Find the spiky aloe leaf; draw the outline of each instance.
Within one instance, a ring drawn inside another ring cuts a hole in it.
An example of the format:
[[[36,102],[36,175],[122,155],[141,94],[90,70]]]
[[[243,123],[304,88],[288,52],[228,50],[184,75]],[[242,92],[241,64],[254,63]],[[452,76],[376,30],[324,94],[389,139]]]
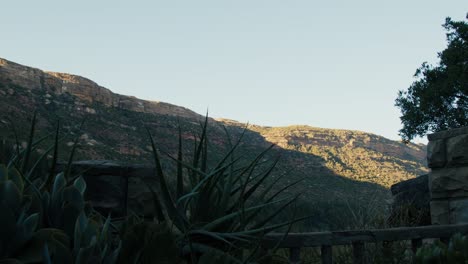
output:
[[[281,188],[281,189],[276,192],[270,197],[263,202],[266,202],[267,203],[271,201],[284,191],[304,180],[306,178],[302,178],[298,180]],[[259,200],[262,201],[263,201],[265,197],[270,190],[273,186],[280,178],[280,177],[276,180],[261,193],[259,197],[260,197]],[[247,223],[254,219],[260,212],[262,210],[258,210],[258,211],[251,214],[246,220]],[[293,199],[296,200],[296,198]],[[289,203],[288,203],[286,204],[291,204]]]
[[[177,206],[178,205],[187,200],[194,197],[195,196],[196,196],[200,193],[196,192],[192,192],[188,193],[180,197],[176,202]]]
[[[229,172],[227,179],[225,179],[223,187],[222,196],[220,202],[220,210],[226,211],[229,205],[229,201],[231,197],[231,193],[234,187],[234,181],[233,183],[234,173],[234,166],[229,166]],[[216,167],[221,166],[227,159],[231,159],[231,164],[234,164],[235,157],[234,156],[234,152],[240,144],[243,137],[247,129],[247,125],[243,130],[236,143],[233,146],[230,134],[224,125],[223,128],[227,137],[230,149],[229,151],[219,163]]]
[[[31,178],[33,174],[37,169],[41,163],[42,162],[44,161],[49,153],[53,148],[53,146],[45,150],[41,155],[29,169],[26,173],[24,177],[33,180]]]
[[[26,155],[27,151],[31,152],[36,149],[39,144],[43,142],[51,136],[51,133],[48,134],[42,137],[37,140],[33,141],[31,148],[32,149],[27,149],[19,150],[19,146],[17,152],[10,160],[7,165],[7,167],[16,167],[19,171],[23,173],[22,168],[22,163],[24,160],[24,156]]]
[[[29,163],[29,159],[32,151],[32,146],[34,137],[36,121],[37,113],[35,110],[34,112],[31,124],[30,132],[26,149],[24,159],[22,160],[21,171],[25,173],[26,171],[26,169]]]
[[[292,183],[282,187],[281,189],[276,192],[270,197],[265,201],[267,202],[271,201],[279,195],[284,191],[297,184],[303,181],[306,178],[302,178],[298,180],[293,182]]]
[[[249,163],[247,167],[246,165],[234,180],[234,182],[241,182],[240,187],[234,189],[231,193],[232,196],[236,193],[240,191],[241,192],[241,196],[244,196],[246,190],[248,185],[253,179],[252,175],[255,169],[259,164],[260,166],[260,160],[276,145],[272,144],[268,148],[264,150],[254,158],[254,160]],[[245,180],[246,181],[242,182],[241,181],[242,179],[245,175],[247,175]]]
[[[296,202],[299,197],[299,194],[292,199],[287,202],[281,206],[272,213],[265,217],[264,218],[262,221],[260,221],[253,226],[253,229],[260,228],[267,225],[273,219],[279,214],[286,208],[290,205]],[[253,218],[248,220],[253,220],[253,219],[256,216],[252,217]]]
[[[244,194],[244,198],[242,199],[246,200],[249,199],[249,198],[257,189],[264,181],[267,177],[269,177],[277,164],[279,160],[279,156],[277,159],[275,159],[273,163],[258,181]]]
[[[155,208],[155,213],[157,218],[160,223],[166,220],[166,219],[169,220],[170,218],[166,211],[163,211],[161,202],[156,193],[153,189],[148,183],[147,186],[147,187],[150,191],[152,195],[154,208]]]
[[[305,216],[307,217],[303,217],[297,218],[293,220],[277,224],[273,224],[268,226],[265,226],[260,228],[244,230],[230,233],[231,235],[235,235],[239,236],[243,235],[244,236],[251,235],[266,234],[283,227],[288,226],[295,223],[311,218],[313,216]]]
[[[46,181],[45,187],[48,188],[50,185],[55,174],[56,166],[57,166],[58,152],[58,146],[60,130],[60,121],[57,121],[56,133],[55,134],[53,147],[54,151],[51,165],[48,177]]]
[[[194,168],[198,168],[198,165],[202,156],[202,152],[204,147],[204,143],[206,139],[206,135],[208,123],[208,113],[205,117],[205,120],[203,124],[202,125],[202,133],[200,137],[200,141],[197,147],[196,148],[193,159],[193,166]]]
[[[198,230],[194,230],[187,232],[188,237],[189,236],[204,236],[212,239],[215,241],[219,241],[233,248],[236,248],[236,246],[225,238],[224,238],[222,233],[216,232],[212,232],[201,229],[196,229]]]
[[[258,196],[260,201],[264,201],[266,197],[274,187],[275,186],[276,186],[278,182],[284,178],[287,174],[285,172],[277,177],[266,187],[264,189]]]
[[[108,237],[109,230],[111,223],[111,219],[110,214],[106,219],[106,220],[103,226],[99,236],[98,243],[100,244],[106,241],[107,241]],[[103,255],[105,255],[104,253]]]
[[[151,143],[153,154],[153,156],[156,168],[156,176],[159,181],[161,197],[160,201],[168,215],[179,230],[187,230],[188,224],[185,218],[185,215],[180,213],[177,209],[175,205],[169,190],[162,168],[161,163],[158,152],[155,145],[154,140],[147,127],[147,130]]]
[[[72,165],[75,153],[78,147],[78,144],[80,137],[79,133],[75,138],[73,142],[73,145],[69,155],[68,161],[66,166],[65,169],[64,175],[66,179],[69,179],[71,173]],[[86,118],[83,118],[82,122],[81,122],[78,130],[79,130],[80,133],[82,130],[82,128],[86,120]]]
[[[207,171],[208,157],[208,139],[207,132],[206,130],[204,137],[202,151],[202,155],[201,160],[202,162],[201,167],[201,171],[205,172]],[[207,127],[207,123],[205,123],[205,127]],[[204,128],[205,130],[207,129],[205,128]]]
[[[184,189],[183,180],[183,171],[182,162],[183,158],[182,149],[182,133],[180,125],[180,122],[179,124],[179,139],[178,152],[177,161],[178,159],[177,166],[177,199],[178,199],[183,196]]]
[[[288,200],[290,198],[285,198],[283,199],[277,200],[272,202],[266,203],[260,205],[254,206],[240,210],[234,212],[223,216],[212,221],[203,226],[202,229],[208,230],[212,230],[214,229],[221,224],[236,218],[237,217],[244,213],[249,212],[275,204]]]
[[[66,138],[66,136],[59,138],[60,130],[59,120],[58,122],[57,120],[57,125],[54,138],[54,144],[44,151],[44,152],[36,161],[34,165],[30,168],[28,173],[25,177],[29,179],[33,173],[41,163],[42,161],[46,159],[49,153],[53,150],[53,156],[50,167],[48,176],[44,182],[44,187],[45,185],[47,189],[51,184],[53,179],[56,172],[58,155],[58,148],[59,142],[60,142]],[[38,189],[42,189],[42,186],[41,188]]]
[[[65,179],[69,179],[70,177],[72,166],[73,161],[75,153],[76,150],[78,146],[79,136],[77,136],[74,141],[73,144],[72,149],[70,152],[67,164],[65,168],[65,170],[64,175]]]

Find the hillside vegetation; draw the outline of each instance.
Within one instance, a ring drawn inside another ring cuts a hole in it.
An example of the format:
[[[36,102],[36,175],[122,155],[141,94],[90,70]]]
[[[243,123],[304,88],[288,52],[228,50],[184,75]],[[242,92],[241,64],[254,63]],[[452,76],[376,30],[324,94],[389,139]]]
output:
[[[357,131],[317,128],[306,126],[294,126],[273,128],[253,126],[251,129],[260,133],[268,141],[276,144],[284,149],[295,150],[304,153],[309,153],[321,157],[323,161],[322,165],[326,167],[338,175],[361,181],[372,182],[387,187],[403,180],[407,180],[427,171],[425,162],[425,145],[406,144],[396,142],[373,134]]]
[[[188,109],[166,103],[145,101],[134,97],[119,95],[85,78],[68,74],[46,72],[0,59],[0,138],[13,141],[15,130],[24,146],[32,113],[37,110],[39,135],[44,135],[54,130],[59,119],[62,132],[66,135],[61,142],[61,153],[67,153],[73,145],[73,136],[80,135],[79,146],[76,159],[105,159],[136,163],[151,163],[151,149],[145,127],[150,129],[161,152],[176,155],[178,142],[177,135],[179,125],[183,132],[184,152],[193,151],[194,140],[200,129],[200,122],[205,118]],[[263,127],[252,125],[246,130],[239,154],[248,157],[254,157],[272,144],[276,144],[268,157],[282,156],[272,176],[272,181],[284,175],[277,188],[281,188],[303,178],[301,184],[287,191],[293,194],[301,194],[300,205],[315,216],[306,225],[315,228],[343,228],[350,224],[346,214],[355,209],[366,211],[369,199],[375,202],[374,206],[384,208],[389,198],[388,187],[392,184],[427,172],[425,165],[425,146],[407,145],[364,132],[316,128],[304,126],[294,126],[281,128]],[[228,148],[226,130],[234,140],[241,135],[244,125],[234,121],[210,119],[210,126],[208,130],[211,162],[216,162]],[[167,158],[164,166],[172,168]],[[46,140],[43,145],[50,146],[51,142]]]

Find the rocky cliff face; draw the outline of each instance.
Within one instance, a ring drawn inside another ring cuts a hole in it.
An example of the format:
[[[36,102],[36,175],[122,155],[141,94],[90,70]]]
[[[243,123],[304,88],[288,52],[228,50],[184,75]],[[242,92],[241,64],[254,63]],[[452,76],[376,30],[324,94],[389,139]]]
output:
[[[139,99],[135,97],[117,94],[104,87],[100,86],[94,82],[84,77],[64,73],[50,72],[43,71],[35,68],[25,66],[0,58],[0,83],[19,86],[31,89],[38,89],[56,94],[69,93],[89,104],[96,102],[101,103],[106,106],[119,108],[136,112],[153,113],[200,119],[200,115],[188,109],[163,102],[148,101]]]

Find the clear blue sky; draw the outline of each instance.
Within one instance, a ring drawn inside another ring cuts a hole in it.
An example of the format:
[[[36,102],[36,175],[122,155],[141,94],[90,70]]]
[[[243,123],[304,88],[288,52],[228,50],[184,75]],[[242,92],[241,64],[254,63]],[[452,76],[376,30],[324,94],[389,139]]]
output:
[[[301,124],[321,127],[363,130],[397,140],[400,127],[399,110],[393,105],[398,90],[405,89],[412,83],[415,70],[425,61],[435,62],[437,53],[446,47],[445,32],[441,26],[448,15],[457,20],[463,20],[468,10],[468,0],[398,0],[386,1],[372,0],[339,1],[261,0],[113,1],[56,1],[16,0],[3,2],[0,7],[0,57],[46,70],[72,73],[87,77],[118,93],[136,96],[143,99],[163,101],[187,107],[202,114],[209,108],[210,116],[228,118],[263,125],[278,126]]]

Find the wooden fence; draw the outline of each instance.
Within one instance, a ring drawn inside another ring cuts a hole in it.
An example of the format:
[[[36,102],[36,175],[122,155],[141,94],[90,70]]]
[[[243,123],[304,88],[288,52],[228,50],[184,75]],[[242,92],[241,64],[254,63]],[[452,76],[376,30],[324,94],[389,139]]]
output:
[[[389,248],[394,241],[411,241],[411,246],[413,253],[422,245],[422,239],[440,239],[446,243],[451,236],[457,233],[468,234],[468,224],[458,224],[456,225],[450,225],[411,227],[405,227],[382,229],[369,230],[347,231],[314,232],[312,233],[291,233],[284,237],[284,234],[270,234],[265,237],[264,244],[264,248],[271,248],[276,247],[289,249],[290,253],[290,262],[295,264],[301,263],[300,254],[302,248],[313,247],[321,247],[321,260],[323,264],[328,264],[333,263],[332,251],[334,246],[343,245],[352,245],[353,251],[353,259],[356,264],[366,263],[364,253],[365,243],[383,243],[383,246]],[[390,258],[391,251],[383,250],[384,257]]]

